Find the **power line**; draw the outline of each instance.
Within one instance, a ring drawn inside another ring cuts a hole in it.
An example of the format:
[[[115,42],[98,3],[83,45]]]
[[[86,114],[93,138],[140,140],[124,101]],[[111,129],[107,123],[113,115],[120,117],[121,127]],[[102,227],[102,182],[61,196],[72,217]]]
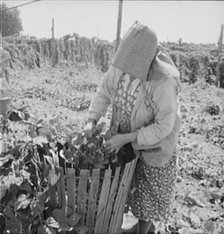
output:
[[[15,6],[2,10],[2,12],[3,12],[16,8],[30,4],[40,1],[41,0],[33,0],[33,1],[25,3]]]

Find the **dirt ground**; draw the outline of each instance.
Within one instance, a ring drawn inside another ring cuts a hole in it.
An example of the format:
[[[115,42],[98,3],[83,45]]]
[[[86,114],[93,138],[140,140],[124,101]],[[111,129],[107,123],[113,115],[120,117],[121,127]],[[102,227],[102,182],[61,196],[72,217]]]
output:
[[[178,145],[177,153],[179,157],[178,166],[178,177],[176,187],[175,205],[170,223],[170,233],[190,234],[197,233],[212,233],[219,234],[224,233],[224,90],[219,89],[203,82],[198,82],[192,85],[182,84],[180,95],[180,108],[182,120],[182,125]],[[59,115],[63,123],[73,131],[80,131],[85,122],[89,105],[97,89],[103,78],[104,74],[92,67],[87,70],[81,69],[58,67],[53,69],[47,66],[34,70],[23,70],[14,72],[11,76],[11,85],[14,94],[12,103],[15,108],[26,104],[33,114],[39,118],[49,118]]]

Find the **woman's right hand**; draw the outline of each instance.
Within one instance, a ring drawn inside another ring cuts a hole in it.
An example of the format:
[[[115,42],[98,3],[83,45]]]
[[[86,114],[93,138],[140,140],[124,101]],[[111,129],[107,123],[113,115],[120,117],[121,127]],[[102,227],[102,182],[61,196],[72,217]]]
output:
[[[87,136],[87,137],[91,138],[94,133],[96,129],[96,124],[97,124],[96,120],[92,119],[89,119],[87,123],[84,128],[84,131]]]

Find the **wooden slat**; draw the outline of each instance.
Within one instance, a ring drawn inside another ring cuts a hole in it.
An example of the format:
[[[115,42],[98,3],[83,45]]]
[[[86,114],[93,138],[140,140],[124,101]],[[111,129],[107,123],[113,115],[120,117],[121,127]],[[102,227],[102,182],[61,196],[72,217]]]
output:
[[[76,175],[77,171],[75,171],[74,186],[74,212],[77,213],[78,205],[78,190],[79,178],[76,177]]]
[[[131,183],[135,169],[137,161],[137,159],[136,159],[130,163],[130,166],[128,175],[129,175],[127,179],[125,188],[124,189],[122,198],[120,202],[119,208],[117,212],[116,221],[116,225],[114,229],[114,233],[120,233],[123,220],[123,215],[127,198]]]
[[[102,190],[100,194],[100,198],[97,213],[97,217],[94,232],[96,234],[104,234],[106,233],[102,232],[103,222],[106,211],[108,199],[109,189],[110,191],[111,178],[111,174],[112,170],[108,169],[105,171],[104,178],[102,188]]]
[[[118,194],[116,199],[112,214],[112,216],[109,228],[109,233],[119,233],[122,224],[123,218],[123,214],[127,197],[133,175],[137,161],[137,158],[125,165],[124,173],[122,177],[121,182],[119,186]]]
[[[89,195],[89,201],[88,205],[87,220],[86,224],[91,230],[94,226],[94,225],[96,214],[97,198],[99,185],[100,175],[100,169],[94,169],[92,172],[91,181],[91,185]]]
[[[117,189],[119,180],[120,172],[121,168],[119,167],[117,167],[115,173],[111,187],[108,198],[108,202],[106,212],[106,214],[104,218],[102,231],[104,232],[102,233],[107,233],[112,212],[112,209],[114,204],[115,196],[117,192],[118,188]]]
[[[58,193],[58,205],[61,210],[62,208],[62,211],[65,217],[66,202],[65,191],[65,181],[63,168],[59,168],[60,173],[60,177],[56,185]]]
[[[65,218],[66,214],[66,198],[65,183],[65,179],[64,172],[63,168],[59,168],[60,173],[60,177],[56,185],[57,185],[58,197],[58,203],[59,207],[62,211],[62,214]],[[61,234],[66,234],[66,231],[61,231]]]
[[[73,213],[75,213],[75,170],[71,168],[68,168],[67,175],[67,193],[68,197],[67,206],[67,216],[69,216]]]
[[[87,182],[89,175],[89,170],[84,170],[84,169],[80,171],[80,177],[78,191],[78,201],[77,208],[78,208],[77,212],[82,215],[81,222],[82,225],[84,225],[85,221],[85,216],[87,208],[87,193],[86,195],[87,187]]]
[[[118,193],[117,195],[113,209],[112,216],[111,215],[111,220],[109,228],[109,233],[114,233],[115,226],[117,225],[116,223],[116,219],[118,208],[119,210],[120,201],[122,197],[122,195],[126,181],[128,176],[129,166],[130,165],[126,164],[121,181],[119,185]]]

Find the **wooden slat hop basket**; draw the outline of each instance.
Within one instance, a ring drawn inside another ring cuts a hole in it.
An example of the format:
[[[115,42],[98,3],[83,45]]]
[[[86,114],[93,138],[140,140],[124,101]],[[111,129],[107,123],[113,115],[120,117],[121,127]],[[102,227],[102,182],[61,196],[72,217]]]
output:
[[[125,165],[125,168],[121,171],[121,167],[117,167],[115,171],[108,169],[105,170],[102,177],[102,172],[98,169],[89,170],[81,169],[78,176],[77,175],[75,169],[68,168],[66,174],[61,173],[60,179],[55,187],[55,191],[52,195],[52,200],[55,207],[62,207],[65,217],[73,213],[79,213],[82,217],[80,222],[82,226],[86,226],[91,234],[117,234],[121,232],[122,221],[126,200],[137,161],[137,158]]]

